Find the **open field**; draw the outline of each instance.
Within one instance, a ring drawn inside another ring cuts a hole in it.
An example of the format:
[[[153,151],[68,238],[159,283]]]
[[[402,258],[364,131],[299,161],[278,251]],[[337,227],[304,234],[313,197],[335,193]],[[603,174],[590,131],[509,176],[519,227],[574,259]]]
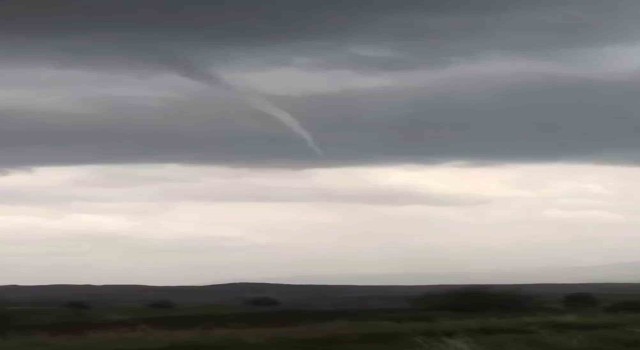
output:
[[[282,301],[287,307],[303,309],[318,308],[328,309],[343,308],[396,308],[407,307],[407,299],[424,293],[439,292],[461,287],[457,285],[409,285],[387,286],[321,285],[299,285],[256,283],[232,283],[226,284],[199,286],[154,286],[132,285],[58,285],[32,286],[0,286],[0,301],[23,306],[56,306],[70,300],[83,300],[95,305],[130,305],[137,306],[150,301],[161,299],[169,299],[181,305],[206,305],[210,304],[240,306],[245,298],[257,295],[269,295]],[[611,300],[640,296],[640,283],[588,283],[584,284],[531,284],[509,285],[491,285],[491,289],[515,289],[550,300],[555,300],[567,293],[584,292],[594,293]]]
[[[8,350],[125,349],[335,349],[549,349],[640,349],[640,315],[604,315],[600,314],[578,315],[562,315],[455,317],[450,318],[443,316],[427,321],[342,321],[338,320],[298,325],[278,325],[279,313],[268,313],[277,325],[250,326],[239,324],[222,327],[208,326],[192,327],[188,329],[164,329],[141,325],[116,329],[99,329],[60,333],[41,331],[28,334],[15,334],[0,342],[0,348]]]
[[[2,350],[50,350],[87,349],[100,350],[123,349],[185,350],[192,349],[342,349],[346,350],[391,349],[471,350],[514,349],[578,349],[593,350],[640,349],[640,310],[613,311],[608,307],[622,300],[640,300],[635,285],[594,285],[592,295],[599,303],[582,309],[574,309],[562,302],[562,290],[583,295],[587,285],[545,286],[527,286],[527,293],[509,292],[503,288],[477,289],[431,287],[422,299],[408,298],[404,307],[394,308],[357,304],[352,308],[300,308],[287,304],[287,296],[295,294],[298,302],[305,300],[299,296],[303,294],[311,305],[331,296],[344,296],[347,290],[354,299],[370,297],[369,293],[384,294],[386,287],[340,287],[326,288],[293,286],[291,290],[280,284],[278,298],[286,301],[279,305],[264,306],[236,303],[204,304],[176,304],[166,308],[151,307],[141,299],[139,303],[95,303],[85,308],[52,303],[50,299],[34,299],[34,307],[20,299],[18,303],[6,304],[1,312],[0,329],[3,335],[0,344]],[[407,290],[389,289],[399,297]]]

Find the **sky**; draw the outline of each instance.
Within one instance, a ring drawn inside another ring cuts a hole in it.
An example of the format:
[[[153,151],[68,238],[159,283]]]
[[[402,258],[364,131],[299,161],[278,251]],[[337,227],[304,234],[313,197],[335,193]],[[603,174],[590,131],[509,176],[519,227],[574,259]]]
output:
[[[149,0],[71,1],[8,0],[0,2],[0,188],[0,284],[44,284],[65,283],[181,285],[247,281],[363,284],[374,274],[380,284],[396,281],[392,276],[416,276],[405,284],[467,283],[477,274],[534,271],[639,262],[640,248],[640,167],[640,2],[633,0],[348,0],[227,0]],[[562,276],[542,273],[536,279],[562,283]],[[508,283],[515,279],[495,274],[485,282]]]

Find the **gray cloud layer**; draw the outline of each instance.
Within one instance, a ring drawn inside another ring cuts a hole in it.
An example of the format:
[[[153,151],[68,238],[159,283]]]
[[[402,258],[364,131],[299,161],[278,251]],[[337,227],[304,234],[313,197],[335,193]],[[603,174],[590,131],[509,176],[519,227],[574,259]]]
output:
[[[301,166],[331,166],[369,163],[425,163],[455,160],[484,161],[591,161],[637,163],[640,144],[638,57],[640,26],[635,22],[640,5],[637,1],[481,1],[300,1],[65,1],[48,2],[19,0],[0,3],[0,40],[4,43],[0,61],[0,167],[60,164],[169,162]],[[172,64],[175,57],[192,62],[199,69],[217,69],[268,95],[271,101],[295,115],[312,132],[327,155],[320,160],[272,119],[196,83]]]

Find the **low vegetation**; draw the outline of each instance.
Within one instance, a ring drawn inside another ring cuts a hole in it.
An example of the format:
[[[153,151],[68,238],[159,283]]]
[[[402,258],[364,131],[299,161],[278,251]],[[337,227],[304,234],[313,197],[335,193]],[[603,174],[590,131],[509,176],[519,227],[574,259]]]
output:
[[[246,299],[248,305],[234,309],[210,306],[186,306],[163,300],[127,306],[70,307],[70,303],[53,308],[9,307],[0,311],[0,350],[62,350],[85,349],[100,350],[123,349],[189,350],[204,349],[302,349],[382,350],[386,349],[473,350],[491,350],[576,349],[593,350],[640,349],[640,302],[634,300],[613,300],[598,295],[571,293],[547,299],[514,290],[479,288],[462,288],[436,293],[427,293],[411,299],[412,308],[359,310],[303,310],[285,309],[286,304],[273,297],[257,297]]]
[[[600,301],[594,294],[588,293],[583,292],[581,293],[571,293],[564,296],[563,300],[563,304],[565,308],[572,310],[585,310],[594,309],[600,306]]]
[[[433,293],[425,294],[415,299],[413,304],[421,308],[443,311],[462,312],[520,312],[532,310],[536,307],[536,301],[534,297],[515,291],[495,291],[484,288],[464,288],[444,293]]]
[[[148,307],[156,309],[173,309],[176,307],[176,303],[172,301],[168,300],[156,300],[158,301],[154,301],[147,304]]]
[[[626,312],[633,312],[640,313],[640,300],[628,300],[626,301],[621,301],[613,303],[605,308],[606,311],[611,312],[619,313]]]
[[[277,299],[272,297],[264,296],[259,296],[261,297],[256,297],[248,298],[245,302],[245,304],[249,306],[264,307],[273,307],[281,305],[281,302]]]

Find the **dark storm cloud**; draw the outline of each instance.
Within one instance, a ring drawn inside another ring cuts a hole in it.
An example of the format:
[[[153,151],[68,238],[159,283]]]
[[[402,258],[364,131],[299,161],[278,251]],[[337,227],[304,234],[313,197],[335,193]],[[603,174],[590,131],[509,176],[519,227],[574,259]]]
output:
[[[540,51],[628,40],[635,32],[628,30],[634,26],[639,5],[633,0],[603,1],[594,0],[580,1],[523,1],[491,0],[482,2],[467,0],[440,1],[432,0],[381,1],[365,0],[335,1],[295,0],[265,1],[253,0],[219,1],[168,0],[104,1],[57,1],[13,0],[0,3],[0,36],[10,50],[3,50],[0,57],[37,60],[46,58],[51,62],[93,64],[97,66],[143,64],[153,65],[153,59],[165,52],[178,52],[188,56],[228,63],[239,57],[256,64],[286,61],[293,52],[317,54],[338,66],[384,68],[398,66],[423,65],[451,55],[466,55],[488,50]],[[419,56],[402,62],[384,62],[352,54],[347,56],[334,52],[345,45],[382,43]],[[243,55],[260,52],[261,61]]]
[[[61,111],[0,106],[0,166],[26,166],[48,164],[170,162],[322,166],[375,163],[434,162],[457,160],[482,161],[505,161],[586,160],[635,162],[634,152],[640,148],[637,80],[620,81],[582,77],[552,77],[539,75],[499,88],[478,89],[460,94],[457,87],[431,94],[419,85],[344,92],[339,91],[275,98],[271,101],[293,113],[314,135],[327,154],[320,160],[273,121],[256,121],[258,127],[246,127],[242,119],[263,120],[259,112],[244,108],[226,110],[219,100],[207,104],[207,87],[178,101],[163,98],[159,107],[144,108],[121,97],[89,100],[92,110],[75,112],[73,119]],[[342,69],[380,76],[388,73],[447,68],[456,60],[495,54],[564,61],[568,67],[582,63],[570,52],[636,42],[640,28],[635,22],[640,5],[637,1],[513,1],[509,0],[389,1],[246,0],[230,1],[15,1],[0,2],[0,39],[4,43],[0,58],[0,69],[56,67],[142,76],[169,73],[197,81],[171,60],[182,59],[200,69],[212,67],[242,70],[291,66],[297,58],[309,58],[299,67],[320,73],[329,69]],[[452,85],[485,84],[471,76]],[[387,48],[388,52],[367,52],[368,46]],[[10,90],[13,82],[5,80],[0,89]]]

